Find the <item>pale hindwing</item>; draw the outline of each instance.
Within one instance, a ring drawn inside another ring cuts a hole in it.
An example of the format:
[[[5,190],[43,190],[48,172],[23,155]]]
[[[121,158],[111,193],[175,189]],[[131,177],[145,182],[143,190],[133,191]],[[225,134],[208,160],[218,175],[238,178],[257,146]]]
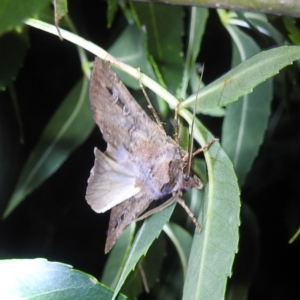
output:
[[[87,201],[94,211],[101,213],[106,211],[135,195],[140,192],[141,188],[136,185],[136,180],[137,174],[135,174],[133,169],[126,167],[126,165],[119,163],[105,153],[101,153],[96,147],[94,151],[95,155],[95,163],[88,181],[88,184],[86,196]]]

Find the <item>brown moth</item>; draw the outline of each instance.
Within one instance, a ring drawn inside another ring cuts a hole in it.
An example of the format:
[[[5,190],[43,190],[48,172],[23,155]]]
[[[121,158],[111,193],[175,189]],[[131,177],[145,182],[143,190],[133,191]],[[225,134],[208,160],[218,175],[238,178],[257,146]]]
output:
[[[99,58],[96,58],[91,76],[90,91],[90,102],[94,119],[101,131],[104,139],[107,143],[106,151],[102,152],[95,148],[95,164],[91,171],[86,194],[86,200],[95,212],[102,213],[111,209],[109,225],[105,249],[107,254],[128,225],[139,218],[147,209],[150,203],[167,195],[175,195],[193,188],[201,189],[204,185],[197,176],[186,176],[185,169],[187,165],[187,152],[180,147],[172,138],[166,135],[162,128],[145,113],[107,63]]]

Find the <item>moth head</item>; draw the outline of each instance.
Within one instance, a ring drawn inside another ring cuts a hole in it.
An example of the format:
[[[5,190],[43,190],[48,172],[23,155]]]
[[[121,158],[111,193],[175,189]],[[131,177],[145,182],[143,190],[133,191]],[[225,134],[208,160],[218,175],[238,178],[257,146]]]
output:
[[[191,175],[187,176],[186,175],[183,171],[182,175],[182,179],[181,183],[182,187],[182,191],[186,191],[191,189],[194,188],[201,189],[203,188],[203,184],[201,180],[195,175]]]
[[[183,166],[182,168],[183,178],[189,188],[188,189],[194,188],[201,189],[203,188],[203,184],[201,180],[196,176],[193,174],[191,169],[188,165],[188,160],[183,159]]]
[[[186,162],[182,160],[173,160],[170,165],[170,173],[173,174],[173,179],[172,181],[174,184],[172,192],[177,191],[187,191],[193,188],[202,189],[203,185],[202,181],[196,176],[194,175],[188,174],[188,176],[187,176],[185,168],[186,166]]]

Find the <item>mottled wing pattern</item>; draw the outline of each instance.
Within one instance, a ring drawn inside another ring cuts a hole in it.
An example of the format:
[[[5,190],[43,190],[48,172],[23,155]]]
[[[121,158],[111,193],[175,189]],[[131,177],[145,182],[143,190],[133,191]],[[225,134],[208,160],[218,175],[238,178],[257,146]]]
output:
[[[150,170],[152,165],[162,156],[160,152],[168,138],[158,125],[152,121],[136,102],[123,84],[105,61],[96,58],[91,78],[90,91],[90,101],[94,119],[100,129],[107,144],[107,150],[103,153],[95,148],[95,163],[89,179],[86,197],[87,201],[96,212],[100,213],[112,208],[105,251],[107,253],[129,224],[145,211],[153,199],[149,193],[149,189],[143,184],[143,172],[139,171],[144,168]],[[140,161],[148,161],[142,167]],[[171,142],[172,148],[177,147]]]
[[[105,248],[105,253],[109,252],[117,240],[122,234],[128,225],[132,223],[139,216],[146,210],[152,201],[151,199],[147,198],[148,197],[141,192],[133,197],[127,200],[112,208],[110,216],[109,226],[107,234],[107,238]]]
[[[174,174],[170,174],[174,171],[170,166],[177,166],[186,153],[169,137],[165,133],[155,122],[151,120],[134,99],[115,73],[111,69],[108,63],[96,57],[91,77],[90,92],[90,102],[95,122],[99,127],[107,144],[107,150],[103,153],[97,150],[95,151],[96,160],[89,179],[86,198],[88,202],[96,212],[103,212],[112,208],[105,251],[107,253],[129,224],[140,216],[147,208],[151,202],[180,189],[186,190],[182,177],[182,171],[177,167]]]
[[[107,63],[99,58],[95,58],[94,67],[91,75],[90,94],[90,101],[94,119],[96,123],[99,127],[103,135],[105,141],[113,146],[118,146],[123,145],[126,149],[132,140],[137,148],[155,135],[154,141],[157,147],[166,139],[166,135],[155,122],[153,122],[137,103],[123,84]]]

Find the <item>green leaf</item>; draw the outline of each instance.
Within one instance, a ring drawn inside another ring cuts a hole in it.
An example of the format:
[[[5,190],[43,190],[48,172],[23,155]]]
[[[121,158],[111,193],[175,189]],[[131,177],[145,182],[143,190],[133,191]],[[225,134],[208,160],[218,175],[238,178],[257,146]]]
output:
[[[123,294],[125,294],[131,299],[136,299],[143,292],[145,288],[144,284],[146,283],[149,290],[158,282],[162,264],[164,259],[166,255],[165,242],[164,236],[160,235],[158,239],[154,241],[149,250],[146,256],[141,258],[138,263],[138,267],[134,271],[130,273],[125,282],[121,290]]]
[[[183,294],[183,299],[224,299],[224,296],[227,278],[231,273],[234,256],[237,251],[239,233],[238,228],[240,223],[239,218],[240,207],[239,194],[239,190],[232,164],[226,154],[217,142],[215,141],[205,153],[209,180],[205,187],[204,207],[200,214],[198,219],[203,228],[202,232],[195,232],[188,265]],[[213,138],[197,120],[194,135],[197,140],[207,142]]]
[[[141,29],[134,25],[130,25],[124,30],[118,38],[109,49],[110,54],[118,59],[123,62],[139,68],[146,74],[153,79],[155,79],[155,75],[151,65],[148,60],[146,51],[145,46],[145,35]],[[114,70],[125,85],[134,89],[140,89],[139,81],[116,69]],[[154,96],[151,98],[153,106],[158,108],[158,110],[162,115],[166,115],[168,108],[165,102],[158,97]]]
[[[112,291],[102,285],[93,277],[80,271],[74,270],[71,266],[56,262],[48,262],[46,259],[24,259],[4,260],[0,261],[0,280],[1,284],[0,291],[0,299],[75,299],[88,299],[90,300],[95,299],[110,300],[112,296]],[[118,300],[127,299],[126,297],[119,295]]]
[[[179,6],[160,5],[140,3],[133,2],[132,4],[138,17],[140,25],[145,28],[147,35],[147,44],[149,53],[153,58],[157,66],[158,65],[164,81],[167,85],[169,90],[174,93],[180,84],[182,76],[183,60],[181,53],[183,50],[182,40],[183,30],[183,8]]]
[[[79,81],[60,106],[44,130],[37,144],[33,150],[21,172],[18,182],[10,199],[3,217],[7,217],[20,202],[58,169],[65,160],[69,157],[70,153],[80,145],[88,136],[94,127],[94,124],[89,105],[88,96],[88,80],[84,79]]]
[[[238,98],[251,92],[255,86],[276,74],[284,67],[291,64],[300,58],[300,46],[284,46],[261,52],[249,59],[248,59],[209,85],[199,91],[198,95],[197,110],[198,111],[200,107],[205,108],[214,108],[218,106],[224,106],[239,99]],[[182,102],[181,107],[188,107],[193,103],[196,97],[196,93],[189,97],[189,98]]]
[[[109,254],[108,260],[106,262],[104,270],[102,275],[101,282],[113,289],[115,289],[126,261],[128,257],[129,252],[131,248],[131,244],[134,233],[135,232],[136,224],[135,222],[132,222],[117,241],[112,249]]]
[[[247,174],[251,168],[267,129],[268,121],[270,115],[272,95],[272,81],[269,79],[258,86],[254,89],[253,93],[246,95],[239,101],[229,104],[226,109],[226,115],[224,119],[222,131],[222,144],[224,149],[234,164],[235,170],[241,186],[244,182]],[[251,38],[234,26],[226,26],[227,29],[231,35],[234,42],[234,48],[235,52],[233,64],[237,65],[240,61],[252,56],[260,51],[259,47],[256,44]]]
[[[179,93],[179,98],[184,99],[186,98],[186,94],[188,83],[193,72],[197,57],[199,55],[202,39],[204,32],[205,27],[208,16],[208,10],[203,8],[195,7],[191,7],[190,15],[189,34],[188,46],[183,75],[182,79],[181,90],[180,95]]]
[[[59,24],[62,19],[67,15],[68,11],[67,0],[54,0],[53,3],[54,7],[55,25],[57,26],[58,32],[59,30]],[[62,38],[61,35],[60,38]]]
[[[300,31],[298,27],[297,28],[295,19],[289,18],[285,17],[287,18],[283,18],[284,25],[286,29],[287,29],[289,33],[289,37],[294,44],[296,45],[300,45]]]
[[[0,36],[4,32],[8,31],[23,25],[23,21],[38,14],[45,6],[50,4],[52,2],[48,0],[26,0],[26,5],[22,5],[18,1],[12,0],[2,0],[0,7]]]
[[[190,251],[192,243],[192,237],[189,232],[188,232],[180,226],[176,224],[172,223],[167,223],[164,228],[164,231],[168,236],[177,250],[181,263],[183,271],[184,276],[185,276],[187,269],[187,267]]]
[[[108,0],[107,18],[108,24],[106,25],[110,28],[113,22],[115,15],[116,12],[118,8],[118,0]]]
[[[141,70],[143,72],[152,78],[155,78],[155,75],[151,66],[148,61],[147,56],[144,45],[145,45],[145,37],[141,29],[134,25],[129,25],[119,36],[113,44],[109,49],[109,53],[116,58],[121,61],[134,67],[139,67]],[[122,81],[123,83],[132,88],[136,89],[140,89],[139,82],[133,78],[116,69],[115,71]]]
[[[135,239],[130,253],[114,293],[113,300],[116,297],[129,274],[136,266],[141,257],[146,254],[153,241],[158,237],[164,226],[169,219],[175,207],[175,203],[174,203],[160,212],[153,215],[145,220],[141,228],[138,232]]]
[[[201,74],[199,74],[199,70],[201,69],[201,65],[197,63],[193,66],[193,71],[189,79],[190,88],[192,93],[196,93],[200,90],[205,86],[203,82],[201,80]],[[220,107],[210,108],[206,108],[200,107],[197,112],[205,115],[209,115],[215,117],[222,117],[226,114],[224,108]]]
[[[282,34],[270,23],[269,22],[267,16],[264,14],[255,13],[251,12],[245,12],[244,15],[247,21],[253,25],[254,27],[258,29],[260,33],[264,34],[275,40],[278,45],[282,45],[286,42]]]
[[[295,242],[295,240],[299,238],[300,234],[300,228],[298,228],[298,230],[294,233],[293,237],[289,240],[289,244],[291,244]]]
[[[188,151],[190,141],[189,128],[190,130],[189,125],[184,119],[179,116],[178,119],[178,137],[180,142],[180,146],[187,151]]]

